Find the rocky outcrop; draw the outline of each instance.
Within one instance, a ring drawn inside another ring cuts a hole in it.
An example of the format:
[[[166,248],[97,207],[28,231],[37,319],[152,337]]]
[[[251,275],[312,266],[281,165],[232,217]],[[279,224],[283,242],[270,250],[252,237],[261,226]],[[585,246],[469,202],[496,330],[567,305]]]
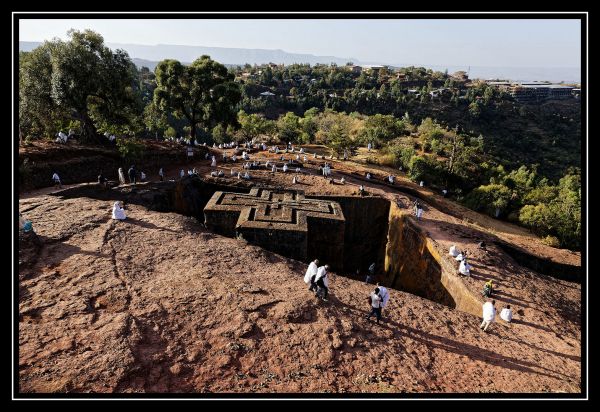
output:
[[[237,392],[397,393],[414,392],[581,392],[581,330],[575,320],[581,292],[579,285],[541,276],[530,278],[511,267],[495,266],[495,276],[507,283],[499,299],[509,298],[521,305],[512,324],[494,323],[486,335],[478,329],[479,317],[391,288],[382,326],[364,319],[369,310],[366,299],[373,286],[331,273],[329,302],[316,301],[302,280],[307,265],[266,251],[241,240],[223,237],[206,231],[195,218],[173,213],[159,213],[133,202],[126,205],[128,220],[110,220],[111,200],[50,195],[22,199],[19,205],[43,241],[35,260],[27,260],[19,272],[19,392],[103,393],[172,392],[178,393]],[[536,282],[536,296],[527,294],[520,281]],[[482,272],[487,261],[482,256],[476,263]],[[495,250],[488,260],[505,256]],[[443,245],[432,244],[431,255],[436,250]]]

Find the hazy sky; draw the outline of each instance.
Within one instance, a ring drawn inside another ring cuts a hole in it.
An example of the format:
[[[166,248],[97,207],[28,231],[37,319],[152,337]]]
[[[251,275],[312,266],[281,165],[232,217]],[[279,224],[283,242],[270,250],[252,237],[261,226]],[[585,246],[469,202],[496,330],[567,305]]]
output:
[[[203,19],[189,20],[145,19],[131,20],[71,19],[34,20],[20,19],[19,41],[43,41],[55,37],[66,38],[66,32],[71,28],[81,29],[90,28],[102,34],[106,42],[115,43],[195,45],[199,46],[280,49],[290,52],[353,58],[363,61],[393,64],[516,67],[579,67],[581,58],[581,26],[579,20],[490,19],[482,20],[401,20],[328,20],[324,19],[306,20],[215,20]]]

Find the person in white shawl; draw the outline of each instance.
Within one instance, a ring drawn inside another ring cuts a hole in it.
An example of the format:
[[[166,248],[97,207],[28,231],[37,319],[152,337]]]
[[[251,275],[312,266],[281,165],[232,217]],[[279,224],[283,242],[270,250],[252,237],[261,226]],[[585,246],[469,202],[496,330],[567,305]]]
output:
[[[495,304],[495,300],[490,301],[492,302],[485,302],[483,305],[483,321],[480,326],[480,330],[481,329],[485,332],[491,323],[494,321],[496,313]]]
[[[455,258],[458,256],[459,252],[455,245],[452,245],[449,249],[449,255]]]
[[[310,263],[304,277],[304,282],[309,285],[309,291],[313,291],[316,289],[316,285],[314,282],[317,274],[319,261],[316,259]]]
[[[500,314],[501,319],[502,319],[507,322],[511,322],[512,320],[513,315],[512,310],[510,307],[510,305],[508,305],[504,308],[503,308]]]
[[[118,170],[119,180],[120,184],[124,185],[126,182],[123,170],[124,169],[120,168]]]
[[[287,172],[288,168],[287,164],[284,164],[282,170],[284,173]]]
[[[318,287],[317,293],[317,297],[319,297],[319,293],[323,293],[322,299],[327,302],[327,297],[329,288],[328,273],[329,265],[325,265],[318,268],[316,277],[315,278],[315,282]]]
[[[384,287],[379,285],[379,283],[376,284],[376,285],[379,289],[380,290],[379,293],[382,299],[381,308],[385,308],[385,307],[389,301],[389,293],[387,289],[387,288]]]
[[[459,273],[465,276],[470,276],[470,273],[471,265],[467,263],[466,259],[464,259],[460,262],[459,269]]]
[[[465,257],[462,252],[460,252],[456,255],[455,260],[461,262],[463,261]]]
[[[211,161],[211,167],[215,167],[217,166],[216,159],[216,158],[213,154]]]
[[[126,218],[125,211],[122,207],[120,201],[116,201],[113,206],[112,215],[112,219],[123,220],[127,219]]]

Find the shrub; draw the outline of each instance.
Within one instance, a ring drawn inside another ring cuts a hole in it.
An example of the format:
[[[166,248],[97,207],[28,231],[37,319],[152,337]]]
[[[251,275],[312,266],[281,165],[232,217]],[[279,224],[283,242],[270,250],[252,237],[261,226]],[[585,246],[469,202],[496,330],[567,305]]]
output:
[[[560,242],[558,238],[554,236],[548,235],[543,238],[542,239],[542,243],[543,243],[549,246],[556,248],[560,247]]]
[[[117,138],[117,148],[122,158],[130,160],[136,160],[143,157],[145,147],[142,142],[135,138]]]

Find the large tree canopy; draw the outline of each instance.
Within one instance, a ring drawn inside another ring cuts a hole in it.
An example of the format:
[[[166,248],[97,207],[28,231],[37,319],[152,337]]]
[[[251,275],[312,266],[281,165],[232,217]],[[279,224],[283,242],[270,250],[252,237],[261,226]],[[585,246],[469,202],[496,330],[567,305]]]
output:
[[[190,136],[193,141],[196,136],[196,125],[210,130],[218,124],[236,124],[236,107],[241,98],[241,92],[232,75],[225,66],[204,55],[197,59],[189,66],[182,65],[179,61],[169,59],[161,61],[156,67],[155,71],[157,87],[154,91],[154,102],[159,109],[166,113],[173,114],[176,118],[185,119],[190,126]]]
[[[96,136],[99,128],[119,132],[129,131],[132,124],[139,120],[141,109],[140,100],[135,79],[136,69],[126,52],[122,50],[112,51],[104,45],[104,41],[101,35],[90,30],[80,31],[70,30],[68,41],[54,40],[46,43],[21,58],[19,92],[22,127],[31,125],[31,119],[43,128],[46,133],[56,132],[56,119],[79,121],[83,137],[90,138]]]

